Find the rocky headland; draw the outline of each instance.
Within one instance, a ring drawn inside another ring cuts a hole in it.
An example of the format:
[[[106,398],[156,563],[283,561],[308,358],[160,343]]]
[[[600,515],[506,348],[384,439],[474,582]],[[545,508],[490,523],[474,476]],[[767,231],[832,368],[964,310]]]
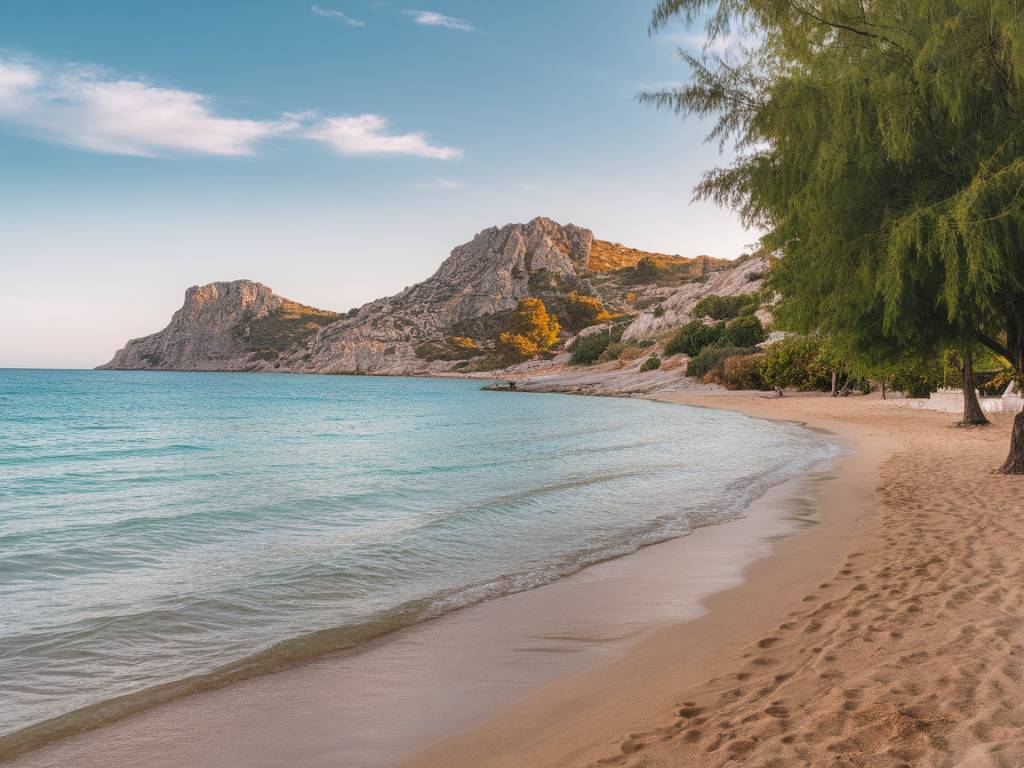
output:
[[[604,361],[585,369],[567,366],[576,338],[603,332],[656,354],[674,329],[691,319],[692,308],[707,295],[732,295],[758,292],[768,259],[749,255],[733,261],[702,256],[691,258],[646,252],[595,238],[591,230],[538,217],[531,222],[484,229],[469,242],[455,248],[433,276],[398,293],[342,314],[318,309],[276,295],[265,285],[244,279],[188,288],[183,305],[164,330],[129,342],[102,368],[139,370],[244,371],[395,375],[472,375],[529,379],[544,375],[552,388],[573,389],[592,381],[605,381],[610,393],[658,391],[681,379],[681,360],[637,378],[643,359]],[[517,306],[526,298],[541,298],[549,311],[562,319],[558,342],[527,360],[512,360],[501,354],[498,339],[514,325]],[[574,311],[579,306],[594,310],[591,323]]]

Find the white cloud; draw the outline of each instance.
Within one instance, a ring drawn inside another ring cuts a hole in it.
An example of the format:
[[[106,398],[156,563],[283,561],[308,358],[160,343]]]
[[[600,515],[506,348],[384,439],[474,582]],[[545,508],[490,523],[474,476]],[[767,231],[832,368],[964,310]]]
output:
[[[676,33],[665,33],[658,36],[660,41],[682,48],[690,53],[697,54],[708,52],[722,57],[738,52],[749,40],[736,33],[728,33],[709,41],[705,33],[687,31]]]
[[[451,191],[465,188],[465,184],[461,182],[444,178],[437,178],[431,181],[414,184],[413,188],[419,190],[430,190]]]
[[[389,154],[410,155],[445,160],[456,159],[462,157],[462,151],[456,148],[431,145],[425,135],[419,132],[399,134],[388,132],[388,120],[383,116],[371,114],[324,118],[306,132],[306,136],[327,143],[342,155],[368,155]]]
[[[466,21],[458,18],[447,16],[433,11],[407,10],[404,12],[411,17],[416,24],[427,26],[438,26],[456,30],[469,32],[476,31],[476,28]]]
[[[117,78],[98,68],[72,65],[49,67],[28,62],[0,59],[0,118],[40,138],[92,151],[126,155],[151,156],[169,152],[220,155],[249,155],[259,141],[294,130],[298,125],[295,119],[286,116],[272,121],[226,118],[214,114],[209,98],[199,93],[156,86],[142,80]]]
[[[365,27],[365,23],[357,19],[352,18],[342,11],[322,7],[318,5],[314,5],[310,8],[314,14],[325,17],[335,19],[351,27]]]

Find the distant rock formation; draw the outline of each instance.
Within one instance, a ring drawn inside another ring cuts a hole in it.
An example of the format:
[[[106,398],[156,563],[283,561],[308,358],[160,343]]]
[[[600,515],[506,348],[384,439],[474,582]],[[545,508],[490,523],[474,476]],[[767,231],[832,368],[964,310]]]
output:
[[[248,280],[237,280],[190,287],[186,292],[183,306],[175,313],[167,327],[161,331],[142,338],[129,341],[102,369],[218,371],[245,371],[271,368],[279,354],[274,345],[288,346],[308,336],[324,324],[334,321],[339,315],[298,304],[275,294],[267,286]]]
[[[758,266],[749,260],[740,270],[731,269],[733,262],[702,256],[692,259],[643,251],[595,239],[591,230],[538,217],[527,223],[488,228],[454,250],[432,277],[393,296],[376,300],[346,314],[327,312],[284,299],[262,284],[244,280],[189,288],[184,305],[162,332],[128,342],[103,368],[126,369],[251,371],[258,370],[328,373],[394,374],[432,374],[499,367],[491,351],[500,332],[507,329],[519,300],[537,296],[558,314],[575,293],[598,297],[612,315],[633,320],[627,332],[631,338],[651,337],[678,322],[699,298],[709,293],[745,292],[761,285],[750,278]]]

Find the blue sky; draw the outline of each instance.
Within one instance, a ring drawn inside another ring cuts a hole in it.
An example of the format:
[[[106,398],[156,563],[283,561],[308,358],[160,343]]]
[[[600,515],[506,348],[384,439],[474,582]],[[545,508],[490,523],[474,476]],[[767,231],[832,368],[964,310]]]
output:
[[[126,339],[161,329],[189,285],[245,277],[266,283],[283,296],[343,311],[428,277],[451,249],[485,227],[544,215],[591,228],[602,238],[669,253],[734,257],[756,238],[729,213],[708,204],[690,204],[691,190],[703,170],[721,162],[716,146],[704,144],[705,126],[636,104],[636,92],[685,77],[675,49],[698,39],[681,29],[648,37],[649,2],[633,0],[523,0],[517,3],[447,0],[429,3],[356,0],[139,3],[132,1],[5,0],[0,9],[0,323],[0,366],[90,366],[106,361]]]

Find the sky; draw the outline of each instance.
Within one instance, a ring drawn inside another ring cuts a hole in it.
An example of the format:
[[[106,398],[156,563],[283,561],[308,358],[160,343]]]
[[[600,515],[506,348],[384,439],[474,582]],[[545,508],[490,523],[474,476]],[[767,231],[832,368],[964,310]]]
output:
[[[0,329],[0,367],[91,367],[107,361],[126,340],[161,330],[191,285],[243,278],[261,281],[281,295],[316,307],[344,311],[429,277],[453,248],[487,227],[543,216],[591,228],[597,237],[652,251],[734,258],[757,240],[731,212],[690,199],[702,172],[729,160],[704,141],[708,126],[636,103],[636,94],[686,79],[677,48],[699,49],[700,35],[679,27],[651,37],[647,27],[652,0],[523,0],[512,4],[478,0],[231,0],[140,3],[136,0],[5,0],[0,6]]]

